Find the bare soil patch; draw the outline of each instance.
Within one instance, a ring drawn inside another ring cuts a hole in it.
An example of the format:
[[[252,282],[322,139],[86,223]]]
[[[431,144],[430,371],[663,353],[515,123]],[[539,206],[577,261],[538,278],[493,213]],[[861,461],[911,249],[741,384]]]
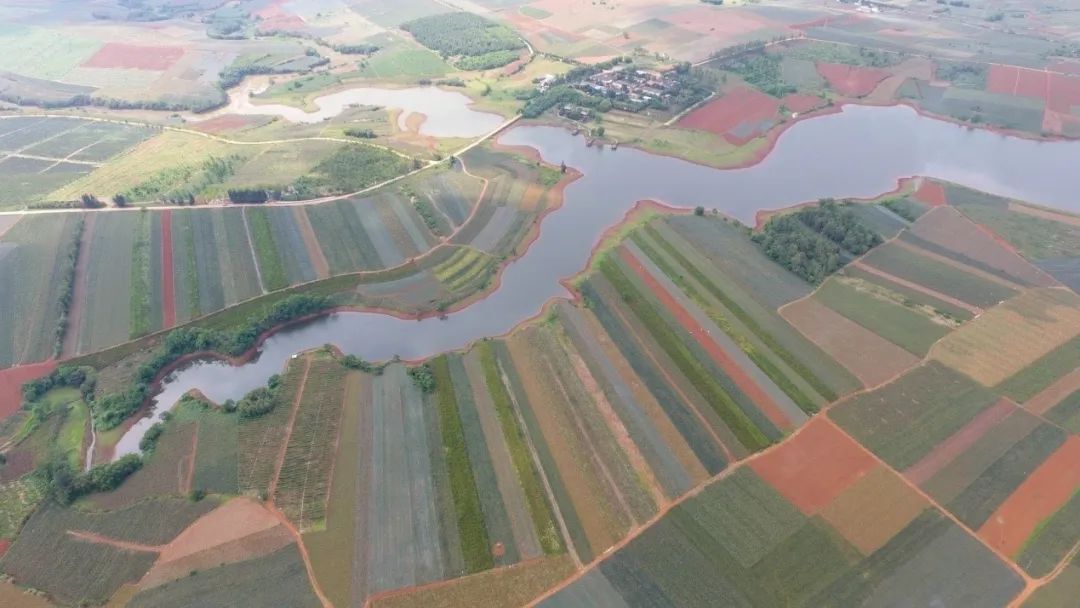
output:
[[[841,494],[878,465],[873,456],[828,420],[817,416],[789,439],[775,449],[764,453],[750,462],[750,467],[804,513],[810,515],[817,513],[832,502]]]
[[[918,364],[918,358],[811,298],[806,298],[780,308],[780,314],[791,324],[857,377],[867,387],[878,386]]]
[[[1072,436],[1035,470],[998,508],[995,512],[978,530],[978,535],[986,542],[1006,555],[1014,556],[1022,550],[1026,541],[1036,529],[1039,523],[1057,511],[1080,487],[1080,437]]]
[[[955,433],[943,441],[916,463],[904,471],[904,476],[913,483],[920,486],[985,435],[991,428],[1016,410],[1015,405],[1007,399],[1003,399],[994,405],[984,410]]]
[[[1023,404],[1024,408],[1034,414],[1042,416],[1065,398],[1080,389],[1080,369],[1076,369],[1059,379]]]
[[[147,46],[113,42],[109,42],[104,45],[81,66],[84,67],[134,69],[156,71],[165,71],[184,55],[184,48],[177,46]]]
[[[38,363],[19,366],[0,370],[0,418],[6,417],[17,411],[22,406],[22,385],[26,382],[51,373],[57,366],[56,361],[51,360]]]
[[[864,555],[869,555],[881,547],[911,522],[920,513],[929,506],[929,502],[908,486],[893,472],[883,466],[879,466],[857,481],[821,511],[821,516]]]

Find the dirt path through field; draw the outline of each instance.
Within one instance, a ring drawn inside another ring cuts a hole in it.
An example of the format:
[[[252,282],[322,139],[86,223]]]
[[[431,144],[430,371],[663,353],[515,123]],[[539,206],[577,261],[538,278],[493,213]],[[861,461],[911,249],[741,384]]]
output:
[[[866,264],[861,259],[852,263],[851,266],[889,281],[968,311],[977,316],[985,311],[981,308],[911,281],[907,280]]]
[[[301,207],[294,207],[292,211],[298,229],[301,235],[317,278],[324,279],[330,277],[330,271],[328,263],[319,244],[317,236],[310,221],[305,209]]]
[[[264,294],[268,293],[262,277],[258,259],[251,232],[247,216],[247,208],[243,207],[241,215],[243,222],[247,242],[252,259],[252,263],[255,270],[257,279],[261,293]]]
[[[140,552],[159,553],[165,549],[166,545],[150,545],[115,539],[91,532],[75,530],[68,530],[67,534],[79,540],[97,544],[102,544],[130,552]]]
[[[196,458],[198,446],[199,428],[199,422],[196,420],[194,430],[192,436],[192,443],[189,457],[186,462],[186,469],[185,474],[182,480],[182,492],[185,494],[190,494],[192,487],[195,469]]]
[[[174,273],[171,221],[171,210],[163,210],[161,218],[161,278],[163,321],[163,328],[172,328],[176,322]]]
[[[291,523],[286,515],[270,502],[268,502],[267,507],[274,516],[278,518],[280,522],[292,535],[295,539],[297,548],[305,567],[310,585],[318,598],[323,608],[334,608],[333,605],[322,590],[314,571],[311,561],[309,553],[304,545],[302,536],[298,529]]]
[[[89,213],[85,220],[74,272],[74,284],[62,346],[61,357],[68,358],[77,354],[80,347],[80,337],[84,313],[86,306],[89,280],[87,271],[91,253],[91,247],[97,215]]]

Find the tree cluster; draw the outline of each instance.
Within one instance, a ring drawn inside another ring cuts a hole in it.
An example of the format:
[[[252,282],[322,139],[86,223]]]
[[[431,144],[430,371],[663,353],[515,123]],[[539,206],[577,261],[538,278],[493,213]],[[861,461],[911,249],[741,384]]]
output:
[[[434,374],[431,368],[427,363],[419,366],[408,368],[408,374],[416,387],[426,394],[430,394],[434,392],[436,387],[436,382]]]
[[[227,195],[231,203],[248,204],[260,204],[269,201],[269,195],[266,189],[256,188],[236,188],[227,190]]]
[[[817,284],[842,266],[846,257],[852,254],[859,255],[881,243],[881,237],[861,223],[854,213],[830,200],[823,200],[819,206],[772,218],[759,233],[753,234],[753,239],[762,249],[767,256],[810,283]]]
[[[510,29],[475,14],[466,12],[455,12],[428,16],[403,23],[400,27],[411,34],[420,43],[446,57],[455,56],[479,56],[494,52],[522,49],[525,45],[521,38]]]
[[[140,455],[131,454],[121,457],[114,462],[98,465],[84,473],[76,472],[66,454],[56,450],[46,463],[39,467],[37,472],[45,482],[48,497],[62,505],[67,505],[80,497],[96,492],[105,492],[113,490],[143,465]]]

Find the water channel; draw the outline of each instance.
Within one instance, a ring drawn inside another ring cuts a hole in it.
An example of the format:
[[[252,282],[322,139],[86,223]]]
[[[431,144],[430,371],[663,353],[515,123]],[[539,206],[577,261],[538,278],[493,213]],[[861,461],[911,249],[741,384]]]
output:
[[[367,360],[416,359],[465,346],[483,337],[499,335],[537,314],[550,298],[570,295],[558,280],[574,275],[586,265],[591,249],[606,228],[618,222],[638,199],[653,199],[680,206],[710,206],[750,224],[758,210],[784,207],[818,198],[871,197],[894,189],[899,178],[921,175],[943,179],[988,192],[1072,211],[1080,210],[1080,142],[1039,142],[966,127],[922,116],[907,107],[846,106],[842,112],[801,121],[781,135],[774,150],[762,162],[744,169],[720,170],[624,147],[616,151],[586,146],[584,138],[557,127],[523,126],[514,128],[498,137],[501,144],[534,147],[549,164],[564,162],[584,175],[566,188],[564,206],[544,219],[540,235],[524,255],[505,268],[499,288],[486,298],[445,319],[405,320],[378,313],[340,312],[274,334],[264,342],[256,359],[239,367],[216,361],[199,361],[169,375],[153,403],[154,414],[138,422],[118,443],[116,455],[135,452],[143,432],[186,392],[196,388],[217,402],[238,398],[281,371],[292,354],[329,343]]]

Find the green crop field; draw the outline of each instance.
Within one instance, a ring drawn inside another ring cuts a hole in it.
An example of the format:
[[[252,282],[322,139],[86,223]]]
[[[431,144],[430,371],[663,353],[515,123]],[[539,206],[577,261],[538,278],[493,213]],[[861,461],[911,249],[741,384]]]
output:
[[[902,297],[897,301],[879,293],[872,293],[864,286],[835,279],[826,280],[813,297],[846,317],[916,355],[925,355],[933,343],[948,333],[949,328],[941,323],[936,323],[929,316],[904,305]]]
[[[856,439],[895,468],[902,470],[914,463],[980,412],[997,401],[997,396],[962,375],[936,363],[929,363],[912,370],[896,381],[875,391],[852,398],[830,411],[829,416]]]
[[[56,330],[61,315],[60,292],[66,275],[70,267],[65,255],[81,227],[81,216],[76,214],[26,216],[0,238],[0,283],[0,310],[6,311],[10,320],[0,324],[0,366],[43,360],[51,356],[56,344]]]
[[[1056,380],[1080,366],[1080,335],[1059,346],[996,386],[996,390],[1020,403],[1024,402],[1052,384]]]
[[[865,263],[895,276],[921,285],[979,307],[990,307],[1014,295],[1015,291],[1009,288],[974,275],[957,268],[894,244],[889,243],[875,249],[862,259]]]
[[[134,596],[128,605],[132,607],[181,608],[197,604],[211,606],[227,606],[243,604],[258,605],[277,605],[301,608],[317,608],[321,605],[310,584],[303,561],[294,543],[266,556],[225,565],[192,575],[142,592]]]

